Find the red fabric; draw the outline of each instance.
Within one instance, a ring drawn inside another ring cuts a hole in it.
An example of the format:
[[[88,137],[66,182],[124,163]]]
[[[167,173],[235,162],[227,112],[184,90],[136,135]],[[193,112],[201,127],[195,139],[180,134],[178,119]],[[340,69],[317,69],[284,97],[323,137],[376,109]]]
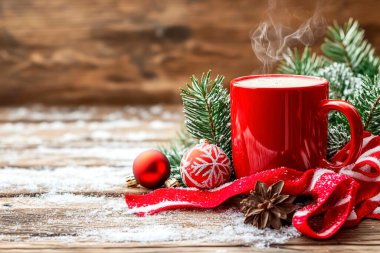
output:
[[[215,208],[231,197],[241,194],[246,194],[253,189],[257,180],[271,184],[283,179],[285,183],[283,193],[293,195],[310,195],[314,200],[294,213],[293,224],[301,233],[314,238],[328,238],[335,234],[342,226],[356,226],[364,217],[380,219],[380,137],[365,133],[363,140],[363,148],[362,153],[357,162],[334,172],[323,168],[311,169],[303,172],[288,168],[279,168],[258,173],[247,177],[241,178],[215,189],[206,191],[192,188],[168,188],[158,189],[145,195],[126,195],[125,199],[131,213],[142,215],[152,214],[162,211],[181,208]],[[347,154],[348,146],[346,146],[332,159],[337,163],[344,161]]]

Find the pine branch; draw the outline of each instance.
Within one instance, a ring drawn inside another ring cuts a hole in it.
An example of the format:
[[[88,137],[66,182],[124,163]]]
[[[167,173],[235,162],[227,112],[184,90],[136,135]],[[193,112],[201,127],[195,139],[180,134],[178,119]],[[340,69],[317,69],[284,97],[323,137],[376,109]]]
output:
[[[222,148],[222,149],[230,158],[232,161],[231,137],[230,116],[230,103],[228,90],[223,87],[223,83],[224,77],[218,75],[213,82],[210,79],[211,70],[205,74],[204,73],[199,81],[197,77],[192,76],[191,80],[192,84],[187,84],[187,89],[181,89],[181,94],[183,102],[185,118],[185,125],[188,132],[194,139],[207,139],[212,143]]]
[[[357,108],[361,115],[365,129],[366,130],[371,132],[376,135],[380,135],[380,76],[378,75],[373,78],[367,77],[362,77],[362,85],[361,89],[357,92],[352,100],[353,105]]]
[[[315,53],[311,53],[311,49],[306,46],[301,55],[297,48],[287,50],[287,53],[283,55],[283,59],[280,64],[278,70],[281,73],[286,74],[309,75],[313,75],[316,71],[322,67],[324,67],[327,63],[324,57],[317,56]]]
[[[181,159],[188,148],[193,146],[197,143],[199,139],[206,139],[222,148],[232,161],[230,118],[230,104],[228,91],[222,85],[224,78],[223,76],[217,76],[215,80],[211,83],[210,76],[210,71],[203,75],[200,81],[193,75],[191,79],[191,85],[187,84],[187,89],[181,89],[181,95],[183,100],[186,131],[180,132],[168,146],[158,147],[167,157],[171,166],[171,177],[176,178],[183,187],[184,185],[181,178],[180,169]]]
[[[163,152],[168,159],[171,167],[171,173],[170,177],[177,179],[180,184],[184,185],[181,178],[180,170],[180,166],[181,160],[183,156],[187,149],[188,148],[196,144],[196,141],[184,131],[180,131],[177,135],[171,142],[169,145],[165,146],[160,146],[159,148],[161,152]]]
[[[361,78],[357,77],[347,65],[343,63],[333,63],[328,66],[321,69],[314,74],[321,77],[322,77],[328,80],[330,84],[329,86],[330,90],[330,98],[348,100],[352,99],[353,96],[356,91],[359,90],[362,82]]]
[[[371,109],[368,117],[365,124],[364,128],[367,129],[370,127],[371,122],[373,122],[373,118],[375,117],[377,111],[380,106],[380,95],[376,100]]]
[[[354,90],[352,96],[347,100],[350,102],[357,108],[361,116],[364,128],[366,130],[376,135],[380,135],[380,81],[378,75],[372,78],[361,76],[361,86],[356,90]],[[328,150],[328,156],[330,157],[343,147],[350,139],[350,129],[346,118],[341,114],[336,112],[329,115]]]
[[[347,144],[350,138],[348,122],[344,122],[345,118],[343,119],[343,123],[331,123],[335,121],[336,120],[329,118],[328,134],[327,151],[327,157],[330,158],[338,152],[343,146]],[[330,115],[334,115],[336,117],[334,112],[334,114]]]
[[[334,25],[329,27],[327,31],[327,36],[322,46],[322,50],[326,56],[330,58],[332,61],[344,63],[356,74],[361,74],[373,77],[378,73],[380,64],[380,59],[374,55],[374,47],[364,39],[364,30],[360,28],[359,24],[351,18],[343,27],[339,26],[335,21]]]

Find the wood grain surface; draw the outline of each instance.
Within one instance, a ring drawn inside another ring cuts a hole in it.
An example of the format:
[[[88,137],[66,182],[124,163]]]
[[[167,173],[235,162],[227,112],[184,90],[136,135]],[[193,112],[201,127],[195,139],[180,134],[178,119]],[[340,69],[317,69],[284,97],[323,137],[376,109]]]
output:
[[[179,106],[156,106],[152,107],[60,107],[0,108],[0,252],[170,252],[334,252],[380,252],[380,228],[377,221],[367,219],[354,229],[343,229],[335,236],[328,240],[314,240],[304,237],[294,238],[284,244],[276,244],[264,249],[253,247],[244,240],[236,229],[236,237],[231,236],[228,241],[215,242],[202,241],[202,234],[192,239],[161,242],[128,242],[118,241],[121,235],[137,236],[138,229],[142,228],[151,229],[153,234],[156,226],[164,227],[169,230],[173,228],[188,229],[189,233],[207,227],[209,231],[221,231],[242,218],[227,205],[212,211],[190,210],[175,211],[142,218],[129,214],[125,207],[123,196],[125,192],[140,194],[147,192],[144,188],[128,189],[124,186],[124,177],[130,173],[132,160],[136,154],[144,149],[167,143],[179,128],[182,120]]]
[[[199,74],[209,69],[226,76],[226,82],[235,77],[261,71],[262,65],[256,58],[251,48],[249,33],[262,22],[268,21],[266,14],[269,2],[260,0],[212,0],[208,1],[180,0],[176,1],[166,0],[74,0],[1,0],[0,8],[0,105],[31,103],[66,104],[129,104],[174,103],[179,102],[178,89],[185,84],[193,73]],[[359,20],[366,31],[366,37],[380,50],[380,44],[378,10],[380,6],[379,0],[325,0],[315,1],[293,0],[281,0],[281,7],[274,13],[274,17],[285,22],[295,19],[303,22],[313,14],[315,3],[320,2],[321,12],[329,25],[335,18],[342,23],[353,17]],[[320,39],[316,38],[316,48],[321,43]]]

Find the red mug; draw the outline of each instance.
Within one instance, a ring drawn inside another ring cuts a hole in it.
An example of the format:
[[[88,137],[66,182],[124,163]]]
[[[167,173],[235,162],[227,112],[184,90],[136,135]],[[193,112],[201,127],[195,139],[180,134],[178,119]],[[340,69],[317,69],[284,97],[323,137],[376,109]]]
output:
[[[258,172],[283,166],[300,170],[321,166],[327,168],[337,168],[345,166],[355,161],[358,157],[362,147],[363,125],[359,114],[354,106],[343,100],[332,100],[328,99],[329,82],[322,78],[307,76],[273,74],[271,75],[255,75],[242,77],[232,80],[230,84],[231,108],[232,148],[235,173],[238,178],[250,175]],[[344,114],[350,124],[351,136],[349,152],[346,160],[341,164],[332,164],[326,160],[328,112],[334,110],[338,111]]]

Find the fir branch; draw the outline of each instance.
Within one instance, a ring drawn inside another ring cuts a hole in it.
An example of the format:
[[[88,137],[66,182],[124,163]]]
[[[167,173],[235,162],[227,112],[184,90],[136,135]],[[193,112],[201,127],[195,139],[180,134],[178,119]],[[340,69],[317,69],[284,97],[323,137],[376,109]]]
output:
[[[278,70],[280,73],[287,74],[308,75],[312,75],[319,69],[327,64],[326,59],[323,57],[318,56],[314,53],[311,53],[311,49],[306,46],[301,55],[297,48],[287,50],[287,53],[283,55],[283,59],[280,63]]]
[[[360,112],[365,130],[369,131],[376,135],[380,135],[380,76],[378,75],[373,78],[367,77],[362,76],[362,86],[360,90],[356,93],[352,101],[353,104],[358,110]]]
[[[329,113],[328,121],[328,125],[327,156],[330,158],[345,145],[347,144],[350,139],[350,131],[349,124],[345,116],[338,112],[333,112]]]
[[[380,135],[380,80],[379,75],[372,78],[364,76],[360,76],[361,84],[360,88],[354,90],[352,96],[347,100],[350,102],[356,107],[360,114],[363,122],[364,129],[376,135]],[[329,117],[328,149],[328,156],[330,157],[343,147],[350,139],[350,129],[346,118],[342,114],[334,112]]]
[[[360,28],[359,24],[351,18],[343,27],[340,26],[335,22],[333,26],[328,27],[326,40],[322,45],[322,50],[327,57],[336,62],[345,63],[356,74],[361,74],[373,77],[378,73],[380,64],[380,59],[375,56],[373,46],[368,41],[364,39],[364,30]]]
[[[223,83],[224,77],[218,75],[213,82],[210,79],[211,70],[205,74],[204,73],[199,81],[197,77],[192,76],[191,80],[191,84],[187,84],[187,89],[181,89],[181,94],[183,102],[185,118],[185,125],[188,132],[194,139],[207,139],[212,143],[222,148],[232,161],[231,135],[230,118],[230,103],[228,90],[223,87]]]
[[[330,85],[329,86],[329,90],[330,88],[329,94],[330,98],[338,99],[349,100],[353,97],[355,92],[360,88],[362,81],[360,77],[357,77],[347,65],[343,63],[333,63],[330,65],[322,68],[315,73],[316,76],[322,77],[328,80]]]
[[[329,120],[328,132],[327,151],[327,157],[330,158],[338,152],[343,146],[347,144],[350,138],[348,123],[348,121],[346,125],[345,123],[347,122],[341,123],[332,123],[330,122],[335,120]],[[331,115],[335,115],[335,112],[334,114]]]
[[[165,154],[169,161],[171,169],[171,173],[170,177],[177,179],[180,184],[184,185],[181,178],[180,170],[180,166],[181,160],[183,156],[187,149],[188,148],[196,144],[196,142],[187,132],[183,131],[182,131],[177,134],[177,135],[171,142],[169,145],[165,146],[159,146],[159,150]]]
[[[364,129],[368,129],[370,125],[373,120],[373,118],[374,118],[377,111],[380,106],[379,107],[380,103],[380,95],[376,100],[371,109],[368,117],[365,123]]]

